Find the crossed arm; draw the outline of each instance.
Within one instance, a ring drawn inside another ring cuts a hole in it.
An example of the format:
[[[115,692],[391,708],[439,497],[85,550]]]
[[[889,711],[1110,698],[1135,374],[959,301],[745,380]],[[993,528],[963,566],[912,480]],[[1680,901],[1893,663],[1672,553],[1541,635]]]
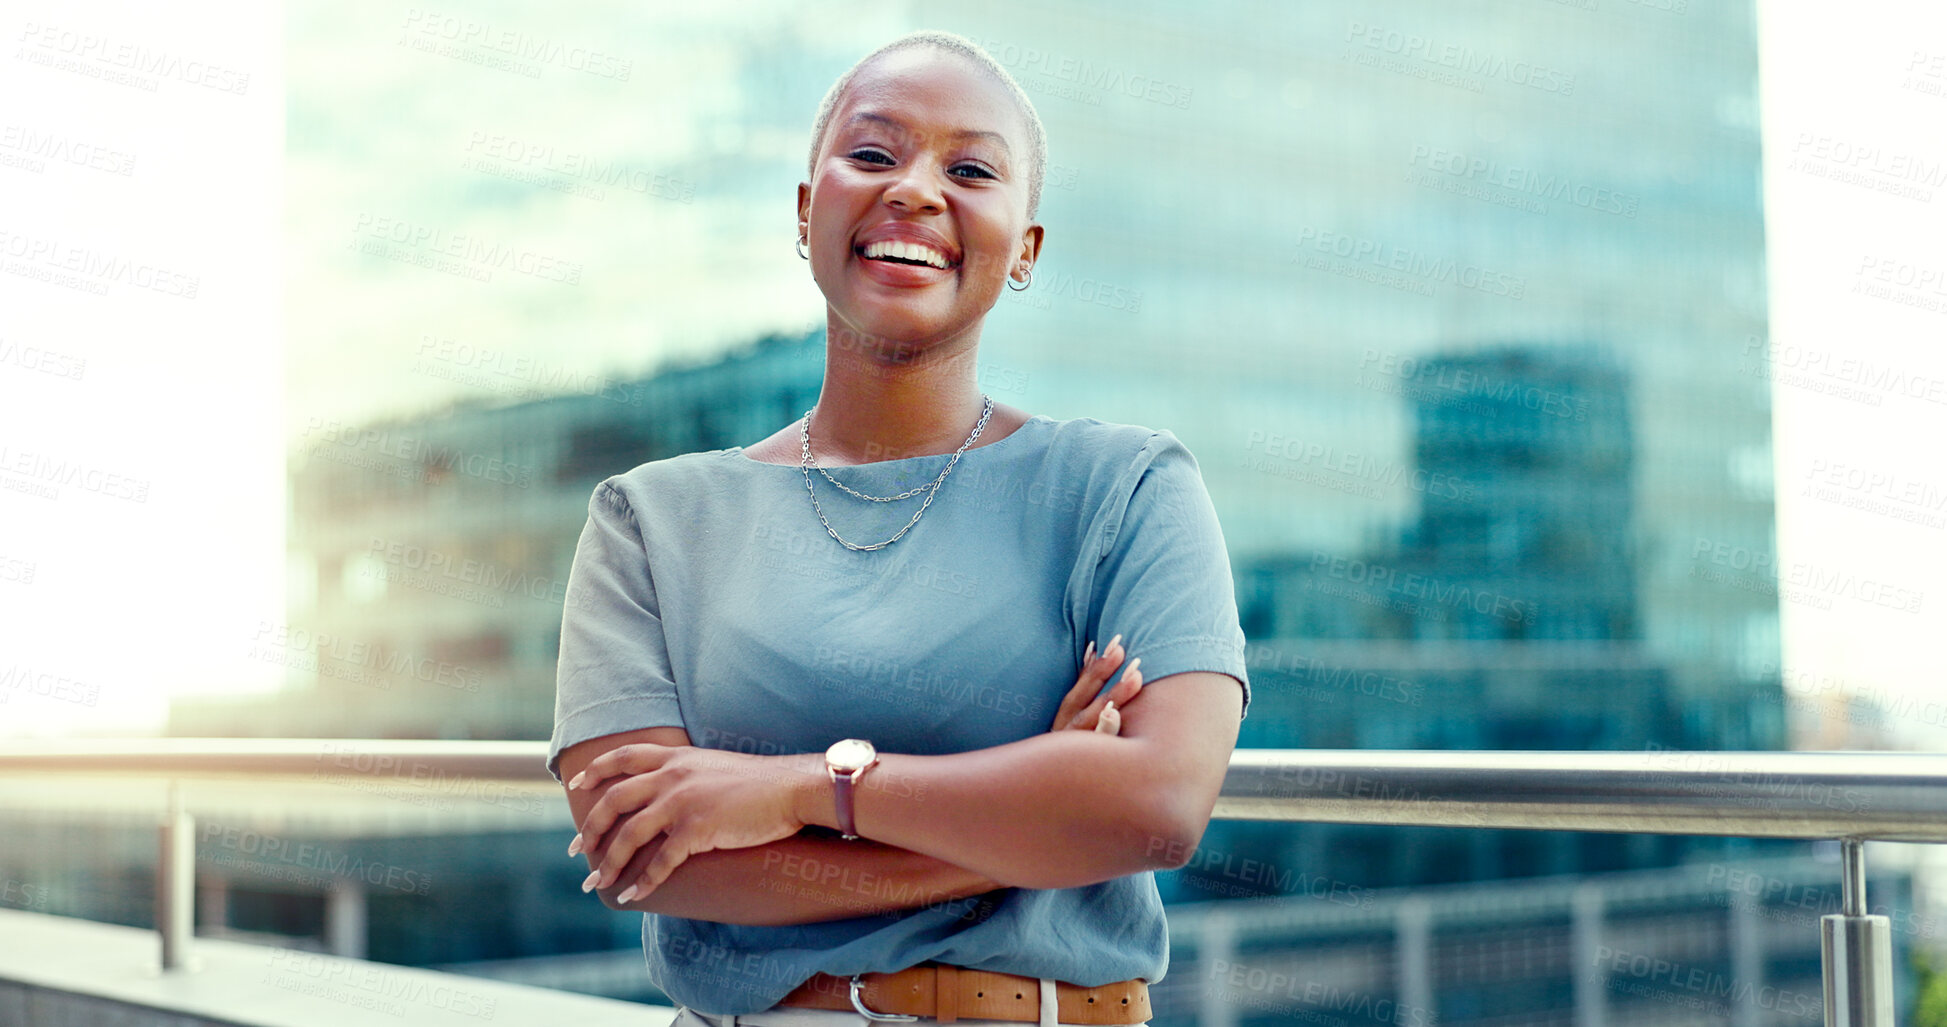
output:
[[[1122,706],[1120,735],[1060,730],[987,749],[941,756],[886,754],[862,779],[854,807],[861,842],[800,834],[806,826],[838,827],[822,754],[755,756],[692,747],[681,728],[656,728],[593,739],[565,749],[559,762],[572,812],[587,844],[592,883],[609,906],[730,923],[793,924],[875,914],[977,895],[1003,887],[1068,888],[1186,863],[1209,820],[1237,737],[1242,692],[1235,678],[1216,672],[1183,672],[1148,683]]]

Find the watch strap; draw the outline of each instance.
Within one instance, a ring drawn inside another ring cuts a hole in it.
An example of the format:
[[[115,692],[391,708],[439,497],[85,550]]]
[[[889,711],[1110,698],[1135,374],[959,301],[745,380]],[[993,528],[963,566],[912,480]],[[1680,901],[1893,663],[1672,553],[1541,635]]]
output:
[[[835,769],[829,769],[834,786],[835,809],[840,833],[845,840],[858,840],[855,821],[854,782],[860,771],[847,771],[842,773]]]

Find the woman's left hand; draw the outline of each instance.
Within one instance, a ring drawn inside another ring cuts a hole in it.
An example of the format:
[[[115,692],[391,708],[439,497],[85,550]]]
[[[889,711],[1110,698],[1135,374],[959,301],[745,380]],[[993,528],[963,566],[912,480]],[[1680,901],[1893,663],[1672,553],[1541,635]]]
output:
[[[806,823],[797,816],[794,797],[807,774],[823,771],[819,756],[759,756],[705,748],[638,743],[619,747],[593,760],[569,787],[591,789],[608,779],[619,778],[584,816],[577,839],[594,860],[599,853],[600,861],[584,885],[584,891],[611,886],[640,849],[661,834],[667,836],[636,884],[616,898],[624,903],[653,891],[689,856],[706,851],[757,846],[795,835]]]
[[[1140,658],[1131,661],[1114,686],[1104,689],[1109,674],[1121,665],[1126,654],[1120,643],[1121,635],[1117,633],[1099,655],[1095,651],[1095,644],[1092,640],[1085,651],[1076,682],[1060,704],[1050,731],[1083,730],[1115,735],[1119,733],[1120,719],[1118,704],[1124,706],[1139,693],[1144,683],[1139,670]]]

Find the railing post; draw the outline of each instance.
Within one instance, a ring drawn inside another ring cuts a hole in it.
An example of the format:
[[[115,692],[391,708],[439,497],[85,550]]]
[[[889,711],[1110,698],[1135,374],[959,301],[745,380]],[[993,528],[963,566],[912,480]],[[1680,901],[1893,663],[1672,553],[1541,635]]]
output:
[[[1572,977],[1576,1027],[1607,1027],[1607,975],[1601,964],[1605,896],[1600,886],[1590,883],[1576,885],[1571,901],[1571,955],[1579,971]]]
[[[1433,914],[1431,905],[1423,898],[1415,896],[1400,900],[1395,913],[1395,984],[1397,1012],[1413,1022],[1436,1022],[1431,940]]]
[[[1728,919],[1733,987],[1741,990],[1746,999],[1735,1004],[1731,1011],[1731,1027],[1761,1027],[1765,1011],[1760,1003],[1751,1002],[1749,997],[1765,995],[1765,954],[1757,900],[1739,901],[1740,896],[1734,890],[1727,892],[1726,912]]]
[[[363,960],[367,955],[368,926],[367,895],[362,885],[354,881],[340,881],[333,883],[327,895],[325,922],[326,948],[332,955]]]
[[[1203,978],[1200,984],[1200,1003],[1198,1027],[1235,1027],[1237,1018],[1230,996],[1218,971],[1233,964],[1235,956],[1235,925],[1231,917],[1219,907],[1206,914],[1198,944],[1198,965]]]
[[[1889,917],[1867,915],[1862,839],[1842,839],[1842,912],[1821,917],[1822,957],[1825,1017],[1826,1027],[1895,1027]]]
[[[169,783],[166,811],[159,829],[159,844],[156,877],[156,925],[161,941],[161,969],[165,972],[187,968],[189,940],[193,935],[195,853],[194,822],[184,809],[178,783]]]

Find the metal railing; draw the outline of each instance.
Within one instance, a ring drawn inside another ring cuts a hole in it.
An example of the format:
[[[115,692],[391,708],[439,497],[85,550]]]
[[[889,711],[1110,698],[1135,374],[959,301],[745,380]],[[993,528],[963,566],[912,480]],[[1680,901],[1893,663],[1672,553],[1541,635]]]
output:
[[[1592,752],[1293,750],[1247,749],[1235,752],[1214,815],[1221,819],[1836,840],[1842,843],[1842,912],[1821,917],[1825,1021],[1828,1027],[1894,1027],[1889,917],[1867,914],[1863,841],[1947,843],[1947,756],[1899,753],[1774,753],[1674,751]],[[545,743],[262,739],[158,739],[119,741],[10,742],[0,746],[0,773],[137,774],[170,778],[313,775],[327,762],[333,774],[546,784]],[[160,834],[157,920],[164,970],[180,969],[192,934],[194,827],[173,787]]]

